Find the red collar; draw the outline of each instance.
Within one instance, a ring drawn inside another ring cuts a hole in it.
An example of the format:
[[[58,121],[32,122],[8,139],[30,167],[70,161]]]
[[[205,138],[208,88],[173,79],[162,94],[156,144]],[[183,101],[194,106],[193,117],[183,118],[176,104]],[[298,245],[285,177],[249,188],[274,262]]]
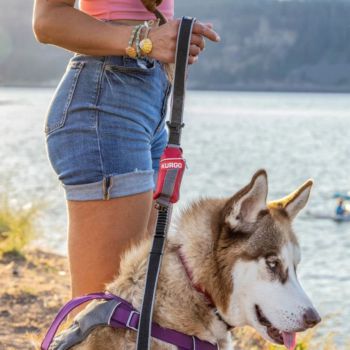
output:
[[[227,327],[229,331],[235,327],[231,325],[226,322],[221,315],[218,310],[211,296],[200,284],[196,283],[193,282],[193,274],[186,261],[186,259],[184,255],[183,255],[181,251],[181,247],[179,247],[177,251],[178,256],[181,262],[190,281],[193,288],[199,293],[203,295],[209,307],[211,307],[214,311],[215,315],[217,316],[220,321],[224,322]]]
[[[177,250],[178,256],[191,283],[192,287],[199,293],[203,295],[207,302],[210,307],[215,308],[216,308],[212,298],[210,294],[199,284],[194,283],[193,280],[193,274],[188,265],[184,256],[181,251],[181,247]]]

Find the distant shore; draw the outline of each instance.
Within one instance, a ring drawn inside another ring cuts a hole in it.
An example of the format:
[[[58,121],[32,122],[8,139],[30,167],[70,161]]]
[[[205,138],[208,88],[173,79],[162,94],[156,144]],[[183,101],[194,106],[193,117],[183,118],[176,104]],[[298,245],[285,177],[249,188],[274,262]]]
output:
[[[230,92],[258,92],[265,93],[273,92],[280,93],[335,93],[346,94],[350,93],[350,87],[340,88],[328,87],[298,86],[270,85],[265,86],[263,85],[239,85],[241,84],[233,85],[212,85],[209,87],[198,84],[195,82],[189,82],[188,87],[189,90],[207,91]],[[33,85],[24,83],[12,84],[0,84],[0,88],[34,88],[32,89],[41,88],[53,89],[57,87],[59,81],[52,83],[46,83]]]

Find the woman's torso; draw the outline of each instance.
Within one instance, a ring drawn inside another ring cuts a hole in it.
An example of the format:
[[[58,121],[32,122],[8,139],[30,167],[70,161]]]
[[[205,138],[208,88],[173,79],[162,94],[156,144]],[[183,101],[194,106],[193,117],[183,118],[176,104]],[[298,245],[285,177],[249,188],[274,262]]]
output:
[[[80,10],[98,19],[111,20],[118,20],[122,19],[133,20],[146,20],[153,19],[156,17],[145,8],[140,0],[80,0],[79,4]],[[174,17],[174,0],[163,0],[162,4],[158,8],[168,20]]]

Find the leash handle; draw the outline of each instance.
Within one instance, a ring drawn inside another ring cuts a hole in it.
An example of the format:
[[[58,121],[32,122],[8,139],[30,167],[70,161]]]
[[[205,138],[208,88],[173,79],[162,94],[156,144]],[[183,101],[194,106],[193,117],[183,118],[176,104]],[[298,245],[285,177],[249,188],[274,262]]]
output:
[[[177,41],[175,68],[175,76],[171,104],[172,102],[170,122],[168,122],[169,134],[168,145],[161,159],[160,172],[157,183],[157,187],[155,195],[158,205],[158,216],[156,228],[151,251],[149,256],[145,287],[137,338],[137,350],[149,350],[151,333],[152,320],[156,290],[167,234],[171,216],[172,204],[178,200],[180,184],[185,166],[180,146],[181,136],[181,130],[183,126],[183,115],[188,59],[192,30],[195,19],[188,17],[183,17],[180,23]]]
[[[183,121],[183,116],[186,86],[186,80],[188,64],[188,60],[192,30],[195,20],[195,18],[183,16],[179,28],[179,33],[177,39],[177,43],[175,63],[175,68],[173,89],[171,103],[171,109],[170,120],[167,124],[169,129],[169,134],[168,145],[174,145],[179,146],[181,141],[181,130],[184,126]]]

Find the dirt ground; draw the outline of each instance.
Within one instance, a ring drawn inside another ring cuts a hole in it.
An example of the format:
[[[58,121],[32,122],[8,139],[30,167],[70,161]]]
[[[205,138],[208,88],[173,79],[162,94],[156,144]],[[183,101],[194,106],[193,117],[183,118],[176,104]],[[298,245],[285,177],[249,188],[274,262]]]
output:
[[[58,255],[38,250],[25,251],[25,257],[7,255],[0,259],[0,350],[26,349],[36,349],[40,342],[43,334],[50,324],[58,310],[69,298],[69,278],[66,258]]]

